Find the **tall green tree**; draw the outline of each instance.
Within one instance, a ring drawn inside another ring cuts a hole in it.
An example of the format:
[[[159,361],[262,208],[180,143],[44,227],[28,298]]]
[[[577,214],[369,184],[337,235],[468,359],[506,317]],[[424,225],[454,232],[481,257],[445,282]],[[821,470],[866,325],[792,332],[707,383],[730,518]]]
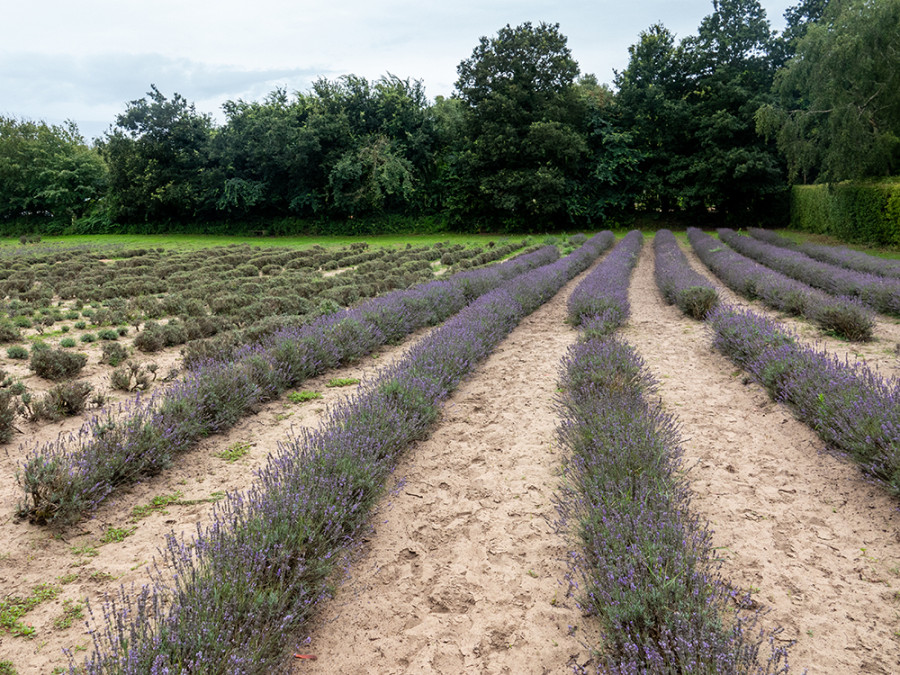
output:
[[[686,98],[691,86],[685,67],[683,50],[676,44],[674,35],[661,24],[655,24],[640,33],[638,42],[628,48],[630,58],[626,69],[616,73],[614,82],[617,89],[615,100],[622,126],[631,136],[639,157],[638,170],[641,177],[637,192],[639,208],[667,212],[677,208],[682,194],[683,183],[676,177],[684,173],[684,162],[693,150],[692,132],[693,122]]]
[[[432,179],[435,170],[433,154],[434,124],[421,82],[387,75],[373,81],[350,74],[334,80],[318,79],[309,90],[292,97],[278,89],[261,102],[227,102],[224,107],[228,120],[214,137],[215,161],[221,175],[216,206],[233,217],[261,215],[345,216],[421,210],[422,204],[417,186]]]
[[[507,25],[492,38],[482,37],[470,57],[459,64],[455,96],[462,101],[465,111],[466,151],[459,156],[454,193],[449,205],[459,221],[475,219],[511,227],[540,227],[567,222],[577,182],[588,148],[583,126],[585,107],[574,83],[579,71],[558,25],[525,23],[514,28]]]
[[[693,133],[694,147],[684,167],[682,196],[687,207],[693,210],[716,209],[732,219],[763,215],[773,201],[784,194],[784,170],[775,147],[756,133],[755,113],[768,99],[775,71],[774,38],[764,10],[758,0],[713,0],[714,12],[702,20],[696,37],[687,38],[683,44],[693,83],[687,99],[695,126]]]
[[[108,165],[110,173],[110,209],[112,218],[130,221],[150,221],[191,220],[206,217],[214,213],[216,191],[210,183],[218,182],[206,173],[213,167],[210,158],[210,145],[214,130],[211,116],[200,113],[178,93],[169,100],[152,84],[151,90],[144,98],[130,102],[124,113],[118,115],[114,127],[99,144],[99,148]]]
[[[31,217],[69,220],[83,216],[97,205],[105,193],[107,173],[105,164],[96,151],[87,146],[74,123],[61,126],[0,116],[0,219]]]
[[[798,42],[804,37],[809,27],[821,19],[830,0],[799,0],[798,4],[787,9],[784,13],[786,24],[785,30],[778,39],[781,48],[779,66],[795,55]]]
[[[834,181],[892,174],[900,170],[900,15],[900,0],[831,0],[819,21],[809,25],[804,36],[797,42],[796,54],[779,73],[774,86],[777,102],[760,109],[756,116],[760,133],[776,138],[779,149],[787,159],[791,180],[809,182],[813,180]]]
[[[600,223],[611,215],[632,212],[637,201],[643,197],[640,187],[643,177],[638,171],[644,154],[639,150],[633,133],[625,129],[622,118],[622,110],[608,86],[599,84],[595,76],[589,74],[579,78],[577,86],[586,110],[584,124],[588,148],[587,157],[578,180],[575,197],[569,200],[569,211],[572,218],[591,223]]]
[[[304,96],[290,97],[284,89],[276,89],[260,101],[228,101],[223,106],[227,121],[213,136],[211,157],[218,170],[217,185],[213,186],[216,209],[231,218],[244,218],[315,212],[318,207],[316,192],[324,181],[319,165],[322,158],[321,137],[307,126],[312,107]]]
[[[775,70],[774,38],[759,0],[713,0],[713,13],[703,19],[696,34],[676,44],[672,33],[659,24],[640,34],[640,41],[629,49],[629,66],[616,76],[617,104],[621,108],[624,127],[633,134],[637,149],[641,151],[642,200],[644,207],[665,212],[678,209],[699,216],[713,213],[729,219],[761,218],[784,194],[784,170],[773,144],[757,135],[754,113],[767,99]]]

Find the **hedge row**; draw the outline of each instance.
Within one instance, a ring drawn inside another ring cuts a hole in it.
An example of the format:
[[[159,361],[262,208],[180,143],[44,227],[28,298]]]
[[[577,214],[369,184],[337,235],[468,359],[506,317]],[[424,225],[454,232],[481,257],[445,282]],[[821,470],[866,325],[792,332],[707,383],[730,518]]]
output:
[[[864,243],[882,246],[900,246],[900,177],[876,182],[845,182],[834,184],[796,185],[792,188],[791,207],[791,228],[834,236],[844,241]]]

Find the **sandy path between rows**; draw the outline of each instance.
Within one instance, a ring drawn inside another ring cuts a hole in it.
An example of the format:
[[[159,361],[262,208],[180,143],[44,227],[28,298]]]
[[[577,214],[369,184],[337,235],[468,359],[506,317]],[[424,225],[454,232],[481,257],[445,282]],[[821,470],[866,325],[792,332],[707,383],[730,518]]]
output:
[[[711,350],[709,334],[702,324],[685,318],[677,308],[665,305],[653,281],[653,250],[647,244],[633,278],[630,294],[632,317],[622,336],[635,346],[660,382],[659,395],[665,407],[678,416],[682,426],[686,460],[694,493],[693,508],[713,525],[715,546],[720,547],[724,577],[742,590],[754,590],[754,599],[769,613],[763,618],[766,627],[784,626],[783,637],[797,640],[790,657],[794,673],[808,667],[810,673],[894,673],[900,671],[900,643],[896,634],[900,607],[895,589],[900,585],[900,521],[897,504],[883,489],[866,481],[855,466],[822,451],[823,443],[807,426],[794,419],[787,407],[772,402],[761,387],[744,383],[742,373],[723,356]]]
[[[402,673],[570,673],[572,662],[587,663],[591,656],[582,644],[591,620],[582,617],[565,581],[568,544],[551,523],[556,517],[553,501],[562,457],[555,444],[556,414],[553,407],[560,360],[577,335],[564,323],[567,297],[581,276],[520,324],[452,395],[432,436],[413,448],[394,473],[403,480],[379,508],[371,538],[333,600],[325,606],[303,651],[318,655],[318,661],[298,661],[293,672],[305,674],[368,673],[383,675]]]
[[[200,527],[210,522],[213,506],[209,498],[215,493],[246,489],[254,479],[255,471],[265,465],[267,457],[298,428],[318,425],[328,406],[353,393],[357,387],[330,388],[325,385],[332,378],[357,378],[365,381],[383,367],[399,359],[432,329],[421,329],[398,345],[382,347],[373,355],[305,382],[299,389],[319,391],[324,397],[299,405],[283,399],[261,405],[256,413],[244,418],[228,432],[202,439],[193,450],[175,458],[172,467],[135,485],[123,486],[82,522],[60,531],[14,519],[14,507],[22,495],[13,475],[27,448],[6,446],[0,456],[0,597],[27,596],[35,585],[49,583],[61,587],[61,593],[53,601],[43,602],[21,619],[37,629],[33,638],[13,637],[0,629],[0,661],[10,658],[20,675],[45,674],[68,663],[61,649],[76,650],[76,659],[92,644],[83,620],[76,620],[66,629],[54,628],[54,621],[63,615],[65,601],[78,603],[89,597],[98,619],[104,594],[117,592],[121,585],[138,588],[149,582],[149,565],[165,544],[165,534],[175,531],[189,537]],[[130,517],[134,507],[147,505],[154,497],[181,493],[181,501],[136,521]],[[58,433],[79,428],[81,421],[71,419],[39,427],[32,432],[32,440],[52,440]],[[248,453],[234,462],[225,461],[218,455],[236,444],[249,444]],[[102,544],[100,540],[109,527],[135,531],[122,541]]]

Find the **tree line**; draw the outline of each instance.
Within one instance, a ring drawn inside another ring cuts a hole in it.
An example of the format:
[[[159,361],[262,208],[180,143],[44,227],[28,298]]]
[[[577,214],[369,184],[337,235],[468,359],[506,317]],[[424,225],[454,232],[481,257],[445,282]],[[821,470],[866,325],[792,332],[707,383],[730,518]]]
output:
[[[275,219],[334,220],[434,216],[453,229],[547,229],[586,226],[639,211],[705,219],[757,223],[782,218],[790,182],[834,181],[891,174],[900,166],[900,0],[802,0],[785,12],[786,30],[774,33],[759,0],[713,0],[713,11],[701,21],[696,34],[679,40],[661,23],[649,27],[629,49],[629,62],[608,87],[580,70],[558,25],[526,23],[484,38],[459,65],[454,95],[429,101],[422,82],[389,74],[373,81],[353,75],[319,80],[306,92],[273,91],[261,101],[228,101],[220,125],[179,94],[168,97],[153,86],[144,98],[129,102],[106,134],[90,148],[75,128],[0,116],[0,223],[49,221],[80,224],[83,232],[124,223],[263,222]]]

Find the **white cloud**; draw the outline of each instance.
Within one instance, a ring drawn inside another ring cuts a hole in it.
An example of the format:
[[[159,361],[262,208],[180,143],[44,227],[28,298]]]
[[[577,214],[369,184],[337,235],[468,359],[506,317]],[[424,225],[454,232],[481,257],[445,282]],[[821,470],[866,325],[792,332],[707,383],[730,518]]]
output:
[[[89,138],[101,134],[130,100],[142,97],[152,82],[165,94],[180,93],[204,112],[216,114],[224,101],[237,98],[258,99],[277,86],[305,90],[314,79],[353,73],[373,79],[387,73],[423,80],[430,96],[451,94],[459,62],[469,56],[481,36],[492,35],[505,24],[517,25],[526,21],[559,23],[583,72],[594,72],[601,81],[611,81],[614,70],[627,65],[627,47],[635,42],[640,31],[659,20],[681,38],[696,31],[701,19],[712,11],[711,0],[465,0],[452,3],[429,0],[325,1],[256,0],[252,3],[222,0],[214,4],[188,0],[83,0],[77,3],[59,0],[34,0],[5,7],[0,37],[0,114],[45,119],[52,122],[75,119]],[[779,28],[788,0],[763,0],[773,25]]]

